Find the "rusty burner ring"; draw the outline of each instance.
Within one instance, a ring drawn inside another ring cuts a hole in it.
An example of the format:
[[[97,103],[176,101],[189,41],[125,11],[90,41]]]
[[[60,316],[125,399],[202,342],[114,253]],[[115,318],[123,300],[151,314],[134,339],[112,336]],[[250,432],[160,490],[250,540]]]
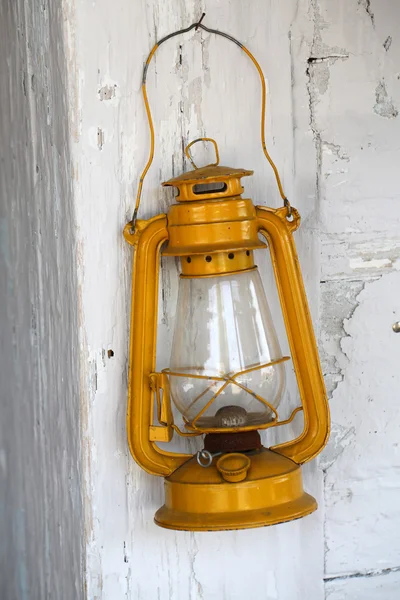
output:
[[[255,430],[250,431],[219,433],[207,433],[204,439],[204,449],[212,454],[230,452],[243,452],[260,449],[262,448],[261,438],[259,432]]]

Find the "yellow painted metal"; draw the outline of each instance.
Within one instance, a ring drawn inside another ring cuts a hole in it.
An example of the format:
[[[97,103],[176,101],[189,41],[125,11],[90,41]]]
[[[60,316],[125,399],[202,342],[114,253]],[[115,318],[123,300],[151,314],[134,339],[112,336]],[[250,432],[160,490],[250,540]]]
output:
[[[286,208],[276,209],[257,207],[260,233],[268,240],[283,314],[304,413],[304,426],[302,434],[295,439],[276,446],[273,449],[300,464],[314,458],[327,443],[330,430],[329,408],[313,329],[297,253],[292,234],[300,225],[300,216],[296,210],[292,208],[292,221],[288,221]]]
[[[251,465],[251,459],[246,455],[242,453],[231,452],[223,455],[219,458],[216,464],[216,468],[220,473],[225,481],[232,483],[236,483],[245,480],[249,469]]]
[[[168,219],[162,215],[147,222],[138,221],[135,234],[131,235],[129,225],[124,232],[127,240],[136,247],[133,290],[132,331],[131,352],[133,357],[136,348],[139,365],[135,372],[143,373],[143,351],[151,358],[151,366],[148,370],[147,377],[153,372],[155,360],[156,303],[158,256],[162,243],[172,238],[176,248],[173,255],[181,255],[180,234],[189,243],[191,252],[203,250],[202,254],[191,254],[195,261],[201,261],[208,256],[220,256],[221,241],[215,238],[214,225],[232,224],[234,216],[239,217],[237,223],[252,222],[247,234],[230,242],[238,252],[246,253],[245,248],[254,243],[254,231],[262,233],[269,242],[281,303],[300,391],[304,413],[304,430],[297,439],[275,447],[277,451],[300,463],[310,460],[320,451],[327,441],[329,433],[329,411],[311,321],[292,234],[301,222],[298,213],[293,208],[293,219],[288,221],[286,208],[276,209],[258,208],[256,212],[250,200],[226,199],[218,203],[205,197],[202,206],[188,205],[188,217],[176,212],[176,205],[170,208]],[[167,469],[174,469],[175,455],[159,450],[152,442],[170,438],[172,434],[172,423],[167,424],[168,432],[154,429],[150,385],[145,375],[141,385],[146,389],[139,392],[138,379],[130,380],[130,390],[137,389],[137,393],[131,393],[132,398],[148,398],[149,410],[143,417],[148,432],[151,426],[152,454],[163,457],[161,462],[168,461]],[[197,227],[200,220],[204,226],[199,236],[190,236],[187,230]],[[216,204],[221,206],[216,211],[220,221],[210,211]],[[134,414],[143,414],[144,408],[138,407]],[[273,423],[265,423],[264,428],[280,422],[275,418]],[[193,423],[187,426],[193,430],[201,429]],[[164,254],[172,253],[169,242]],[[157,464],[156,469],[165,473],[165,468]],[[177,459],[182,461],[188,459],[188,454]],[[210,221],[209,225],[203,221],[208,217]],[[131,435],[131,446],[136,445]],[[133,426],[128,416],[131,432]],[[139,455],[143,461],[143,454],[141,450]],[[140,263],[145,260],[145,269]],[[131,372],[135,366],[131,363]],[[135,310],[138,316],[134,318]]]
[[[178,187],[178,194],[176,198],[177,202],[197,202],[202,200],[206,195],[208,199],[214,199],[231,198],[235,196],[240,196],[243,192],[243,188],[241,181],[241,177],[253,175],[253,171],[242,169],[234,169],[229,167],[209,165],[183,174],[178,177],[168,180],[161,185],[166,186]],[[222,187],[217,186],[222,183]],[[207,189],[207,186],[212,189]]]
[[[165,215],[159,215],[147,221],[137,221],[135,233],[131,234],[131,223],[124,228],[124,235],[127,242],[135,247],[132,281],[132,292],[128,389],[127,432],[130,449],[133,457],[143,469],[152,474],[168,476],[192,456],[163,451],[150,439],[149,429],[153,424],[153,392],[150,385],[150,376],[155,370],[156,333],[158,289],[159,255],[162,244],[168,240],[167,220]]]
[[[198,168],[194,161],[190,152],[190,148],[196,143],[201,142],[199,141],[206,142],[211,142],[214,146],[216,157],[216,163],[211,163],[206,166],[218,166],[220,158],[219,157],[219,152],[217,142],[213,138],[201,137],[203,138],[198,138],[189,143],[186,147],[185,150],[186,157],[188,158],[194,169]]]
[[[194,458],[186,463],[165,480],[165,504],[156,513],[155,522],[162,527],[181,530],[202,531],[251,528],[275,524],[305,516],[316,510],[317,504],[314,498],[303,491],[301,467],[286,457],[265,449],[247,455],[251,463],[245,480],[238,482],[227,482],[217,468],[218,458],[214,458],[212,465],[207,468],[201,467]]]
[[[173,436],[173,431],[172,427],[168,426],[155,426],[151,425],[149,428],[149,440],[152,442],[167,442],[167,443],[171,441]]]
[[[151,373],[149,377],[150,387],[155,394],[157,406],[157,419],[160,425],[156,426],[150,424],[149,431],[149,439],[153,442],[170,442],[173,436],[173,420],[170,401],[169,381],[168,376],[162,372],[160,373]]]
[[[251,200],[242,198],[237,196],[220,200],[215,200],[205,196],[201,201],[176,204],[171,206],[168,212],[168,244],[163,250],[163,256],[186,256],[198,254],[210,254],[240,250],[249,250],[265,247],[265,243],[260,240],[258,236],[259,224],[254,206]]]
[[[250,250],[239,250],[228,252],[221,252],[210,255],[194,255],[185,257],[181,257],[181,267],[182,273],[181,277],[191,278],[204,277],[214,277],[218,275],[226,275],[235,272],[240,272],[256,268],[254,262],[253,252]]]

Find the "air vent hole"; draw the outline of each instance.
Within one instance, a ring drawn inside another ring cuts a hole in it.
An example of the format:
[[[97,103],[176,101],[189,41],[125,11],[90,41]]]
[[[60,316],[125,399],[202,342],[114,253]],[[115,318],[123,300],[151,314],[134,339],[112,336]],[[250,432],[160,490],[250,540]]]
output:
[[[210,182],[212,183],[207,183],[195,184],[192,186],[192,190],[195,195],[207,194],[220,193],[227,191],[227,184],[224,182]]]

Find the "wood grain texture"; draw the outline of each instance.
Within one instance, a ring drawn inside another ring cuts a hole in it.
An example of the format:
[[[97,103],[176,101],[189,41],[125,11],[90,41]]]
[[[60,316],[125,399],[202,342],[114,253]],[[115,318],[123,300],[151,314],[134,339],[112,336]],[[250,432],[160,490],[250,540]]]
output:
[[[83,599],[82,552],[81,445],[79,420],[77,284],[75,250],[75,232],[67,119],[67,84],[63,37],[61,4],[58,0],[35,2],[16,0],[2,2],[0,8],[0,140],[1,169],[0,184],[0,307],[1,317],[0,350],[0,389],[1,405],[0,428],[0,597],[4,600]]]

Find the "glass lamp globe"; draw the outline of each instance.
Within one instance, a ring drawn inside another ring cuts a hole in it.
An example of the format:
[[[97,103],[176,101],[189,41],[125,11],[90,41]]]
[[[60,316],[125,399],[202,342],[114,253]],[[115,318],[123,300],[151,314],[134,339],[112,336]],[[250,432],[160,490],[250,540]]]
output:
[[[285,363],[271,364],[283,358],[265,293],[257,267],[241,272],[213,277],[180,277],[177,308],[170,363],[170,390],[173,401],[188,423],[204,429],[255,426],[263,424],[273,419],[275,413],[254,395],[261,397],[277,409],[285,387]],[[185,377],[173,375],[174,372],[187,375]]]

